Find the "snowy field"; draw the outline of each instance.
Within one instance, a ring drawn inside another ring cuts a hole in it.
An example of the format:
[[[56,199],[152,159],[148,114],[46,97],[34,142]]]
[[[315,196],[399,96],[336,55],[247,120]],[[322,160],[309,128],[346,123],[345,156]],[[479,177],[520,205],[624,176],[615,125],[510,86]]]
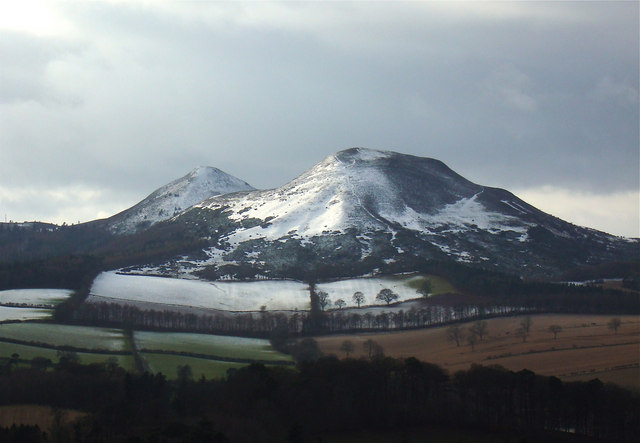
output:
[[[310,299],[308,285],[301,282],[280,280],[249,282],[212,282],[145,276],[117,274],[114,270],[100,274],[94,282],[88,302],[104,301],[104,296],[111,302],[128,304],[151,303],[174,306],[232,311],[259,311],[262,306],[271,311],[306,310],[310,309]],[[317,290],[327,292],[332,303],[329,307],[333,307],[336,300],[343,299],[348,307],[355,307],[352,296],[357,290],[364,294],[365,300],[362,306],[373,305],[384,305],[385,303],[375,299],[380,290],[387,288],[399,295],[397,302],[420,298],[420,294],[416,293],[416,284],[424,278],[416,275],[399,276],[350,279],[317,285]]]
[[[65,289],[15,289],[11,290],[0,291],[0,305],[22,305],[45,306],[52,307],[60,303],[65,300],[71,295],[73,291]]]
[[[91,302],[91,295],[132,302],[149,302],[167,305],[174,305],[230,311],[258,311],[263,305],[268,310],[308,310],[310,301],[308,285],[300,282],[288,281],[226,282],[210,282],[145,276],[121,275],[111,271],[100,274],[93,283],[88,301]]]
[[[344,280],[328,283],[322,283],[317,285],[317,290],[326,292],[332,303],[331,307],[333,307],[336,300],[341,299],[345,301],[347,307],[357,306],[352,297],[358,291],[363,293],[365,300],[360,306],[386,304],[376,300],[376,296],[381,290],[386,288],[390,289],[399,296],[398,301],[404,301],[419,298],[422,296],[416,292],[416,289],[410,286],[412,279],[422,279],[422,277],[416,276],[409,276],[405,277],[384,277],[360,278]]]
[[[0,322],[7,321],[19,321],[43,319],[50,318],[52,311],[48,309],[25,308],[0,306]]]

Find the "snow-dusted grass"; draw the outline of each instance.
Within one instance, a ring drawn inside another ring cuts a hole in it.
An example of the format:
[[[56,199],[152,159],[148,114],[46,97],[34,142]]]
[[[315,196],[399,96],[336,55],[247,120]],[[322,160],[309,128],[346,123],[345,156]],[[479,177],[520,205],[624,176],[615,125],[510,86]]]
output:
[[[150,303],[165,305],[168,310],[173,306],[212,309],[227,311],[258,311],[264,305],[268,311],[291,310],[308,310],[310,306],[310,297],[308,285],[301,282],[278,280],[250,282],[213,282],[133,275],[123,275],[113,271],[102,273],[94,282],[88,302],[99,301],[101,297],[107,297],[112,302],[125,304]],[[353,294],[357,291],[364,293],[365,301],[361,306],[385,304],[375,299],[382,289],[389,288],[399,296],[398,301],[405,301],[422,297],[416,291],[426,279],[432,281],[432,295],[456,291],[447,281],[439,277],[419,274],[403,274],[383,277],[358,278],[318,284],[317,290],[327,292],[332,303],[339,299],[343,299],[347,303],[347,307],[354,307]]]
[[[275,360],[291,360],[290,356],[275,351],[270,345],[268,340],[260,339],[190,333],[154,332],[135,332],[134,339],[138,350],[161,350],[177,352],[183,352],[206,355],[230,358],[260,360],[270,361]]]
[[[399,296],[398,301],[403,301],[420,298],[421,294],[417,294],[415,286],[412,282],[424,279],[422,276],[392,276],[388,277],[377,277],[350,279],[327,283],[322,283],[317,285],[317,290],[327,292],[332,303],[339,299],[344,300],[349,308],[356,305],[352,298],[355,292],[362,292],[365,298],[361,306],[384,304],[383,302],[376,300],[376,297],[381,290],[386,288],[391,290]]]
[[[44,323],[8,323],[6,324],[0,324],[0,337],[29,342],[40,343],[59,346],[68,345],[78,348],[117,351],[129,350],[122,330],[103,328],[74,326]]]
[[[290,281],[224,282],[211,282],[144,276],[122,275],[112,271],[100,274],[96,279],[91,289],[91,294],[127,302],[150,302],[159,304],[184,306],[231,311],[258,311],[261,306],[266,306],[267,310],[308,310],[310,301],[308,287],[305,283]],[[87,300],[91,303],[91,297]]]
[[[23,304],[26,305],[47,306],[52,307],[64,301],[71,295],[73,291],[65,289],[15,289],[9,290],[0,291],[0,305],[4,304],[19,305]]]
[[[34,320],[50,318],[52,311],[48,309],[25,308],[0,306],[0,322],[9,321],[17,321]]]

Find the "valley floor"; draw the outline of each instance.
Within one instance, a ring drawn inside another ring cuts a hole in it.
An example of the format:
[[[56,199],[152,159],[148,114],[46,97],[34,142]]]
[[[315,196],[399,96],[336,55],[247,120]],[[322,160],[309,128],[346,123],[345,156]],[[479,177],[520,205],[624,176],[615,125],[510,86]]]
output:
[[[524,343],[515,333],[523,316],[488,319],[487,337],[477,343],[474,350],[465,340],[458,347],[446,337],[447,326],[410,331],[317,337],[320,348],[324,353],[332,353],[341,357],[346,355],[339,347],[346,340],[351,340],[355,346],[354,357],[365,356],[364,342],[370,338],[383,346],[385,355],[400,358],[413,356],[421,360],[439,365],[451,373],[468,368],[473,364],[498,365],[516,371],[527,369],[543,375],[553,375],[567,381],[586,380],[597,378],[604,382],[613,382],[628,388],[640,389],[640,316],[619,316],[622,323],[616,334],[606,325],[613,316],[545,314],[532,316],[531,334]],[[558,325],[563,328],[555,340],[548,328],[552,325]],[[472,322],[461,325],[468,329]]]

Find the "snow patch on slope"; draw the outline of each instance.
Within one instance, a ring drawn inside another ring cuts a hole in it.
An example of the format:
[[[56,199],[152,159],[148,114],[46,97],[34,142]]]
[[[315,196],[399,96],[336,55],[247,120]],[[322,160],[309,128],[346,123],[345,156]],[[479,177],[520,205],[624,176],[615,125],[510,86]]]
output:
[[[254,190],[249,184],[216,168],[202,166],[195,169],[185,176],[166,185],[155,191],[135,206],[114,216],[110,228],[113,232],[126,233],[134,232],[140,227],[147,227],[180,214],[184,210],[213,196],[236,192]]]
[[[525,233],[530,225],[526,224],[514,217],[500,213],[487,210],[477,199],[479,193],[470,198],[462,198],[456,202],[445,206],[435,214],[427,214],[419,213],[409,207],[405,207],[403,213],[381,213],[384,217],[400,224],[405,228],[430,234],[434,228],[446,228],[446,232],[458,232],[473,229],[478,229],[493,233],[504,231],[510,231]]]
[[[363,200],[369,195],[376,195],[378,204],[382,206],[393,201],[393,189],[386,176],[376,168],[358,167],[352,163],[346,164],[336,156],[331,156],[284,187],[273,190],[255,192],[229,199],[213,199],[196,206],[212,209],[229,208],[231,220],[238,221],[254,218],[269,222],[266,227],[257,226],[249,229],[239,230],[228,238],[229,243],[236,244],[249,239],[262,238],[269,240],[276,240],[288,235],[309,237],[328,233],[341,232],[354,225],[365,228],[383,228],[387,226],[365,207]],[[374,155],[367,152],[363,157],[382,158],[384,153]]]

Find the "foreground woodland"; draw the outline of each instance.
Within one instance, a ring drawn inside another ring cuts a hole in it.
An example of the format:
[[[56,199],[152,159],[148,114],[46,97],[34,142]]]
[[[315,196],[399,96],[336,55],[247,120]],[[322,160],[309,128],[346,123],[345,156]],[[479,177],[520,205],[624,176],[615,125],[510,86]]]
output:
[[[64,359],[51,370],[5,366],[0,377],[0,403],[10,405],[46,405],[54,408],[53,418],[46,428],[26,425],[0,429],[0,440],[12,442],[72,441],[77,442],[205,442],[331,441],[335,436],[386,433],[410,441],[424,441],[437,429],[466,429],[473,433],[491,433],[505,438],[495,441],[594,441],[633,442],[640,433],[640,397],[637,393],[597,381],[566,383],[557,378],[537,375],[527,370],[515,372],[499,367],[473,365],[467,370],[452,373],[414,358],[400,359],[381,357],[339,360],[335,357],[322,357],[300,362],[296,369],[270,368],[257,364],[230,371],[224,380],[194,379],[188,366],[178,367],[178,380],[168,381],[163,375],[131,374],[112,364],[81,365]],[[71,420],[65,411],[76,411]]]

